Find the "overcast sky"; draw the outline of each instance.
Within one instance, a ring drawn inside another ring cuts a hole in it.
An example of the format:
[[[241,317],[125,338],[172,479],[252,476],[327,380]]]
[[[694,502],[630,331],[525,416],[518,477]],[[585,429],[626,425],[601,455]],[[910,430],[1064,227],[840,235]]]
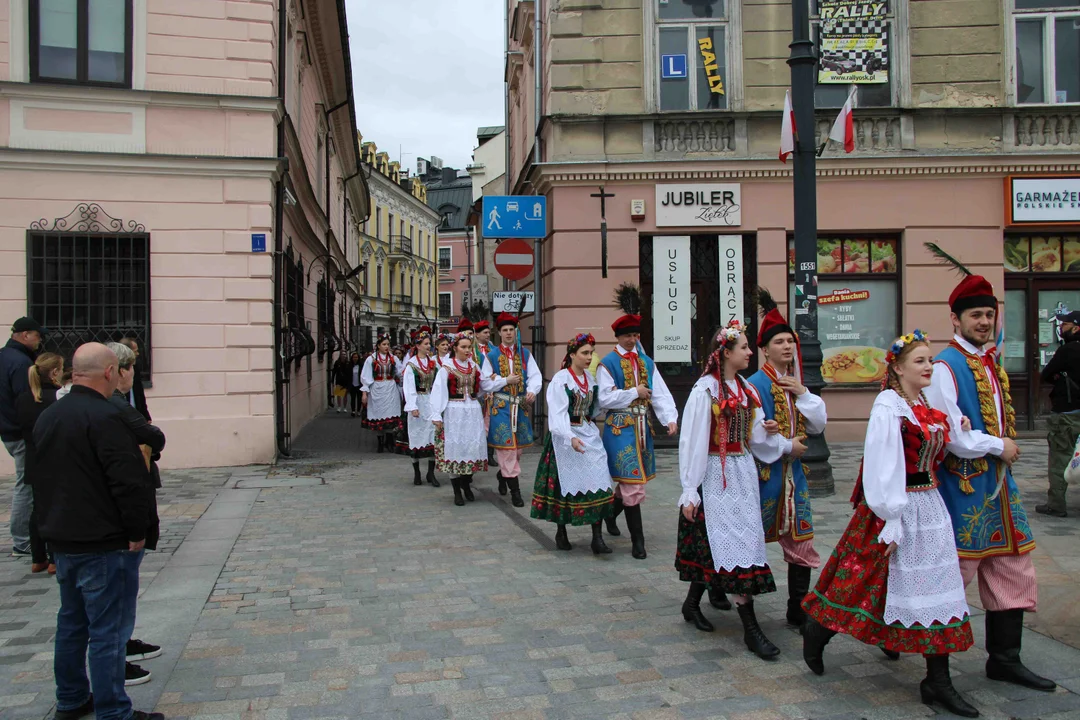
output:
[[[470,162],[479,126],[503,125],[503,9],[499,0],[346,0],[358,125],[365,141],[371,141],[397,161],[401,146],[403,166],[415,171],[416,157],[440,156],[447,165],[462,169]]]

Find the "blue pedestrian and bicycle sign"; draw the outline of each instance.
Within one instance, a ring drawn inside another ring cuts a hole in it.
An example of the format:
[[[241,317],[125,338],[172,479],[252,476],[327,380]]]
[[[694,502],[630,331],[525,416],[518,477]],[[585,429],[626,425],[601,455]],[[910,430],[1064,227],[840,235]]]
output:
[[[483,196],[483,235],[488,238],[507,239],[507,238],[538,239],[545,238],[547,233],[546,210],[546,196]]]
[[[683,54],[675,54],[671,55],[661,55],[662,70],[661,79],[684,79],[688,77],[687,59],[687,55]]]

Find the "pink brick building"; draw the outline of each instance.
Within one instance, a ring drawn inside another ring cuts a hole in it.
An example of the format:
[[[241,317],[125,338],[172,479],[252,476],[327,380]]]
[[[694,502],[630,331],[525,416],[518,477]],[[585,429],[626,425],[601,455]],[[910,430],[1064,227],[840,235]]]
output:
[[[28,312],[51,329],[50,346],[68,355],[79,342],[134,333],[142,346],[149,410],[170,441],[162,463],[170,467],[233,465],[271,461],[327,402],[327,372],[336,351],[354,344],[362,317],[356,268],[360,263],[358,225],[369,213],[368,188],[361,174],[344,3],[335,0],[0,0],[0,326]],[[0,474],[11,473],[10,458],[0,456]]]

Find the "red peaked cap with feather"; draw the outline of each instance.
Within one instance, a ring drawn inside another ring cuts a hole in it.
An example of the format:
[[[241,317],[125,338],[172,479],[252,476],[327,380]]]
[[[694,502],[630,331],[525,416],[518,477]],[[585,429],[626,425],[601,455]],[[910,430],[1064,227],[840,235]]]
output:
[[[622,283],[616,288],[614,298],[615,304],[624,314],[615,321],[611,327],[616,337],[630,334],[641,333],[641,319],[640,310],[642,302],[639,287],[630,283]]]
[[[967,275],[956,287],[949,297],[949,305],[952,312],[959,316],[966,310],[974,308],[997,308],[998,302],[995,296],[992,284],[981,275]]]
[[[457,332],[459,333],[468,330],[473,330],[473,325],[471,320],[467,316],[462,316],[457,327]]]
[[[516,327],[518,324],[518,319],[516,316],[506,312],[502,312],[496,319],[496,327],[501,330],[501,328],[507,325],[512,325]]]
[[[473,327],[474,332],[479,332],[486,329],[490,328],[490,324],[486,318],[475,323]]]
[[[756,291],[756,299],[762,315],[757,338],[758,347],[763,348],[777,335],[781,333],[789,333],[797,340],[797,336],[794,330],[781,313],[767,289],[759,287]]]

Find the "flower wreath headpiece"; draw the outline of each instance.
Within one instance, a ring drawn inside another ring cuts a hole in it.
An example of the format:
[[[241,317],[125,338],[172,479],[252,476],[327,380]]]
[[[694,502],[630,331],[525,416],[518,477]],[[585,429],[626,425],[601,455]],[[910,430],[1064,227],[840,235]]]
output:
[[[886,362],[890,364],[894,363],[905,346],[915,342],[929,342],[929,336],[919,329],[915,329],[914,331],[900,337],[894,342],[886,356]]]
[[[426,331],[422,331],[417,333],[413,345],[419,345],[423,340],[432,338],[431,333]]]
[[[393,342],[392,337],[389,333],[378,333],[376,345],[380,344],[384,340],[388,341]]]
[[[745,326],[738,320],[732,320],[725,328],[721,329],[716,338],[717,343],[724,345],[737,340],[741,335],[745,333]]]
[[[567,343],[567,354],[572,354],[585,345],[595,345],[595,339],[593,335],[588,333],[579,333]]]

